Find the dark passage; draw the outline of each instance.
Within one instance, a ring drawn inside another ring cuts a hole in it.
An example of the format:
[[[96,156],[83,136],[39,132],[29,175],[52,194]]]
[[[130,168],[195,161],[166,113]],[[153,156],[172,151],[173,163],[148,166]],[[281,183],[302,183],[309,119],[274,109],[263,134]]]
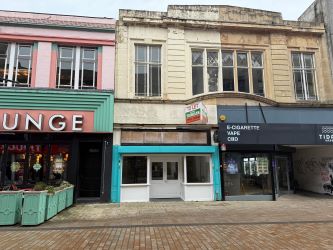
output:
[[[102,144],[100,143],[85,142],[80,144],[80,153],[79,176],[79,197],[92,197],[90,198],[96,197],[100,197],[101,177],[102,153]]]

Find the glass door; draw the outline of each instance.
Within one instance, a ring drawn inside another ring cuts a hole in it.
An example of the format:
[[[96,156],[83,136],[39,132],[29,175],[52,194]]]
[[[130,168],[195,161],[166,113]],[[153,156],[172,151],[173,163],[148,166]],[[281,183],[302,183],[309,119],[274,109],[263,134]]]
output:
[[[150,185],[151,183],[150,194],[150,198],[180,198],[180,166],[181,161],[178,157],[174,157],[168,156],[170,157],[151,157],[151,161],[150,165],[151,169],[151,178]]]

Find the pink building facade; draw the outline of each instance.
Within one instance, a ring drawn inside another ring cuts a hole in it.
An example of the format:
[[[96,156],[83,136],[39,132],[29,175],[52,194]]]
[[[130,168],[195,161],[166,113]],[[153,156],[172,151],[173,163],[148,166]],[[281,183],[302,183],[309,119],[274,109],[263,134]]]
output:
[[[56,185],[65,180],[75,184],[75,199],[87,199],[109,201],[110,193],[113,120],[113,110],[115,43],[115,19],[99,18],[4,11],[0,11],[0,176],[0,186],[14,184],[19,187],[32,188],[39,180]],[[35,168],[39,163],[43,167],[39,169]]]

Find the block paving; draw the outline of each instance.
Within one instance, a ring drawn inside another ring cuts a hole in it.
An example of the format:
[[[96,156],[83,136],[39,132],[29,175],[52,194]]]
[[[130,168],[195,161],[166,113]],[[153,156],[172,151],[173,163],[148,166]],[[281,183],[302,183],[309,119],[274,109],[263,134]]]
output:
[[[80,204],[62,212],[48,222],[36,227],[22,227],[18,226],[6,227],[0,227],[0,249],[261,249],[333,249],[333,198],[328,196],[285,195],[275,202],[264,201],[248,202],[244,201],[234,202],[164,202],[113,204]]]

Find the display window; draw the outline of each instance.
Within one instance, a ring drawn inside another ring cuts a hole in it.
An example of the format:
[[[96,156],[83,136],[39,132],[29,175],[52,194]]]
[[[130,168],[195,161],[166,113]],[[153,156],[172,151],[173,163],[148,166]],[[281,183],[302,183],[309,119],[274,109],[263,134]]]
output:
[[[269,158],[269,154],[252,154],[230,153],[224,153],[222,157],[223,159],[224,187],[224,191],[226,196],[253,195],[272,195],[272,184],[271,167]]]
[[[145,156],[124,156],[123,158],[122,175],[122,184],[146,184],[147,182],[147,157]],[[154,173],[155,178],[159,178],[159,166],[156,165],[154,169],[156,170]]]
[[[44,182],[52,182],[66,180],[67,176],[68,163],[70,156],[70,146],[66,145],[34,144],[30,145],[24,144],[9,144],[7,145],[0,145],[0,161],[3,172],[1,178],[5,186],[14,184],[19,187],[27,188],[41,181]]]
[[[59,181],[68,179],[67,178],[67,174],[69,165],[70,151],[70,146],[68,145],[51,145],[50,154],[50,169],[49,174],[50,172],[49,179],[52,180],[56,181],[61,180]]]
[[[6,164],[5,173],[5,185],[16,184],[14,185],[19,185],[23,184],[25,162],[26,158],[26,145],[20,144],[17,144],[13,145],[8,145],[7,150]]]
[[[210,157],[208,156],[186,156],[186,163],[187,179],[187,183],[210,183]]]

